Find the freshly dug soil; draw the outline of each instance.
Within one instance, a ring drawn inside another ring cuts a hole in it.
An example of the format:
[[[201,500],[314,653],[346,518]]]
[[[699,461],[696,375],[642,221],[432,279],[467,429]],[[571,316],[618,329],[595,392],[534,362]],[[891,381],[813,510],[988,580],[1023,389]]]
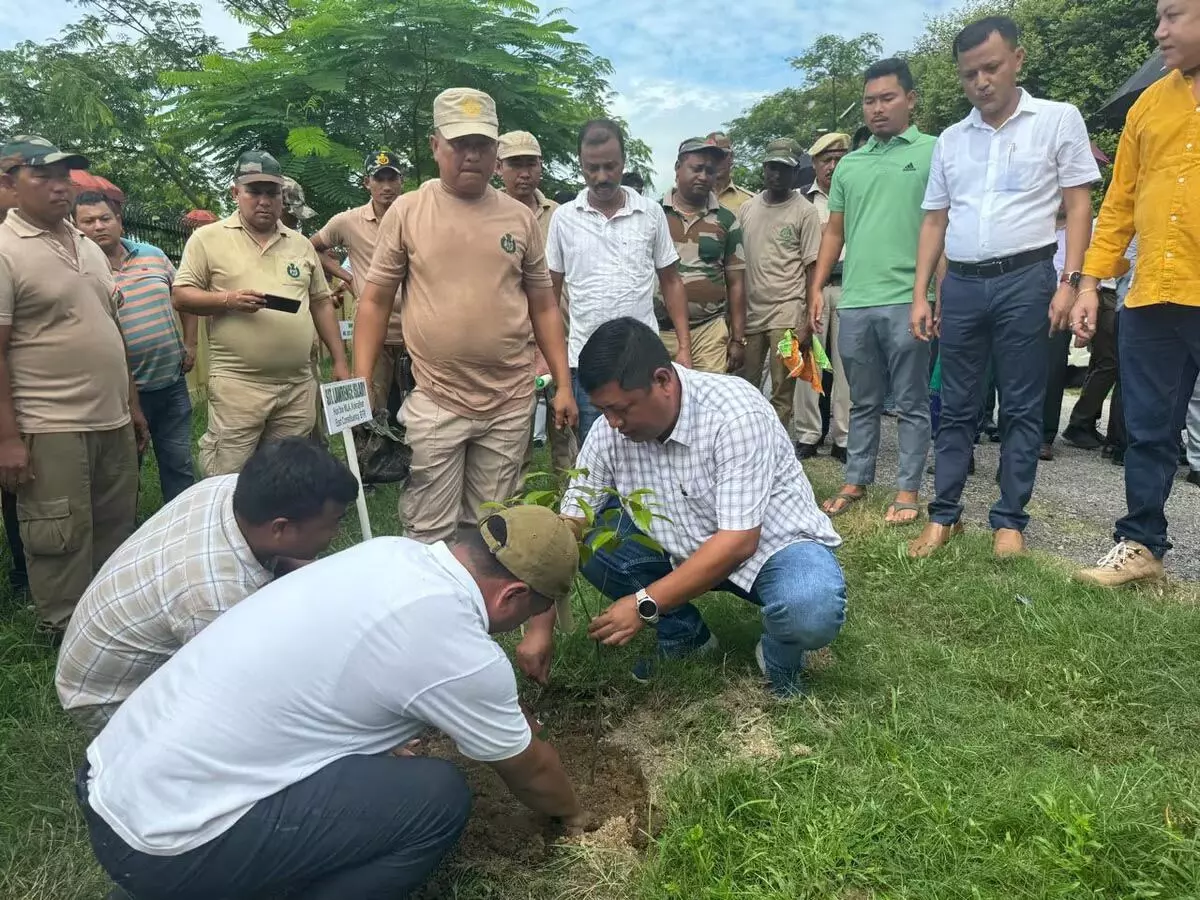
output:
[[[512,796],[504,782],[488,766],[463,758],[448,738],[435,731],[423,737],[421,754],[447,759],[458,764],[466,776],[474,798],[471,818],[453,856],[460,863],[494,870],[511,864],[530,865],[544,861],[554,842],[563,838],[559,825],[527,809]],[[647,785],[634,755],[602,740],[596,748],[589,724],[577,724],[546,737],[559,754],[583,806],[599,829],[596,836],[618,834],[626,845],[644,849],[650,828]]]

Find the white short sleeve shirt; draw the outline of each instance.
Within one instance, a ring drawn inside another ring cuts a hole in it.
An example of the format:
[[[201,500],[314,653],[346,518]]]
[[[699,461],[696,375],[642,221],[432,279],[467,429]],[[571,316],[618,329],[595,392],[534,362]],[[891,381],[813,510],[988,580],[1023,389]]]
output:
[[[145,681],[128,699],[88,749],[90,805],[131,848],[151,855],[174,856],[196,848],[223,834],[255,804],[343,757],[387,752],[417,736],[427,724],[447,733],[466,757],[490,763],[510,758],[527,749],[532,736],[518,703],[515,674],[499,646],[490,638],[484,601],[473,579],[443,544],[426,545],[398,537],[380,537],[311,564],[271,584],[222,615]]]
[[[628,315],[659,331],[654,310],[654,296],[658,271],[680,260],[661,205],[624,186],[625,206],[610,219],[590,205],[586,188],[574,200],[554,211],[547,239],[547,266],[553,272],[562,274],[569,300],[568,362],[575,368],[584,344],[602,323]]]
[[[1023,90],[1015,114],[997,129],[985,123],[974,108],[966,118],[948,128],[937,140],[923,204],[925,210],[950,209],[945,246],[946,258],[956,262],[977,262],[1004,257],[1055,244],[1056,218],[1063,188],[1088,185],[1101,179],[1082,115],[1074,105],[1034,98]]]

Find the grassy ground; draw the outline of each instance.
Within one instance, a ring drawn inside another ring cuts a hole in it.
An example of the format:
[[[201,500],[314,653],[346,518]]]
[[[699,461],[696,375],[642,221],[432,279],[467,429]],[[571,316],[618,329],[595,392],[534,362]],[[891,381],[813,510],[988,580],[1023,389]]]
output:
[[[601,847],[566,849],[537,871],[482,872],[458,866],[443,874],[442,895],[455,898],[730,898],[838,898],[1200,898],[1200,611],[1194,586],[1108,594],[1073,586],[1055,560],[1034,557],[1001,564],[991,559],[987,534],[971,533],[940,557],[914,564],[899,549],[912,531],[881,528],[883,493],[839,520],[850,598],[848,625],[831,652],[818,659],[807,700],[769,701],[753,677],[752,651],[758,630],[754,609],[728,596],[709,597],[703,605],[727,655],[707,662],[671,665],[651,687],[635,686],[627,666],[650,642],[598,656],[580,633],[561,641],[554,694],[590,698],[599,684],[609,752],[636,753],[651,781],[661,829],[644,853]],[[105,893],[69,790],[84,745],[57,707],[52,685],[54,655],[33,633],[32,613],[0,587],[0,899],[93,900]],[[395,533],[395,491],[382,489],[369,497],[377,533]],[[821,494],[835,490],[838,473],[826,459],[807,467]],[[156,477],[148,467],[143,513],[157,505]],[[358,527],[351,522],[339,542],[354,541]]]

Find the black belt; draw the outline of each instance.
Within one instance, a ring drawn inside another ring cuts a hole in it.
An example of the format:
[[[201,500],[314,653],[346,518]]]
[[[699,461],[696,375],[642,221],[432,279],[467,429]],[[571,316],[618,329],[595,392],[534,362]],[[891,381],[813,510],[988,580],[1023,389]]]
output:
[[[973,278],[991,278],[1010,273],[1053,258],[1057,250],[1057,244],[1051,244],[1044,247],[1022,252],[1006,257],[971,263],[962,263],[948,260],[949,271],[962,277]]]

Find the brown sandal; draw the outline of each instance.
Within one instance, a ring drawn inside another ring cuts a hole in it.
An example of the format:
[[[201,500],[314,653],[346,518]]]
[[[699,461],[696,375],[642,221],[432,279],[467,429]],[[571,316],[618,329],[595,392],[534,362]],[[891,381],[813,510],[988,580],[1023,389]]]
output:
[[[848,510],[856,503],[864,499],[866,495],[866,491],[858,492],[851,492],[843,488],[838,494],[826,501],[822,506],[822,511],[831,518],[835,518]],[[842,504],[837,510],[830,508],[840,500]]]

